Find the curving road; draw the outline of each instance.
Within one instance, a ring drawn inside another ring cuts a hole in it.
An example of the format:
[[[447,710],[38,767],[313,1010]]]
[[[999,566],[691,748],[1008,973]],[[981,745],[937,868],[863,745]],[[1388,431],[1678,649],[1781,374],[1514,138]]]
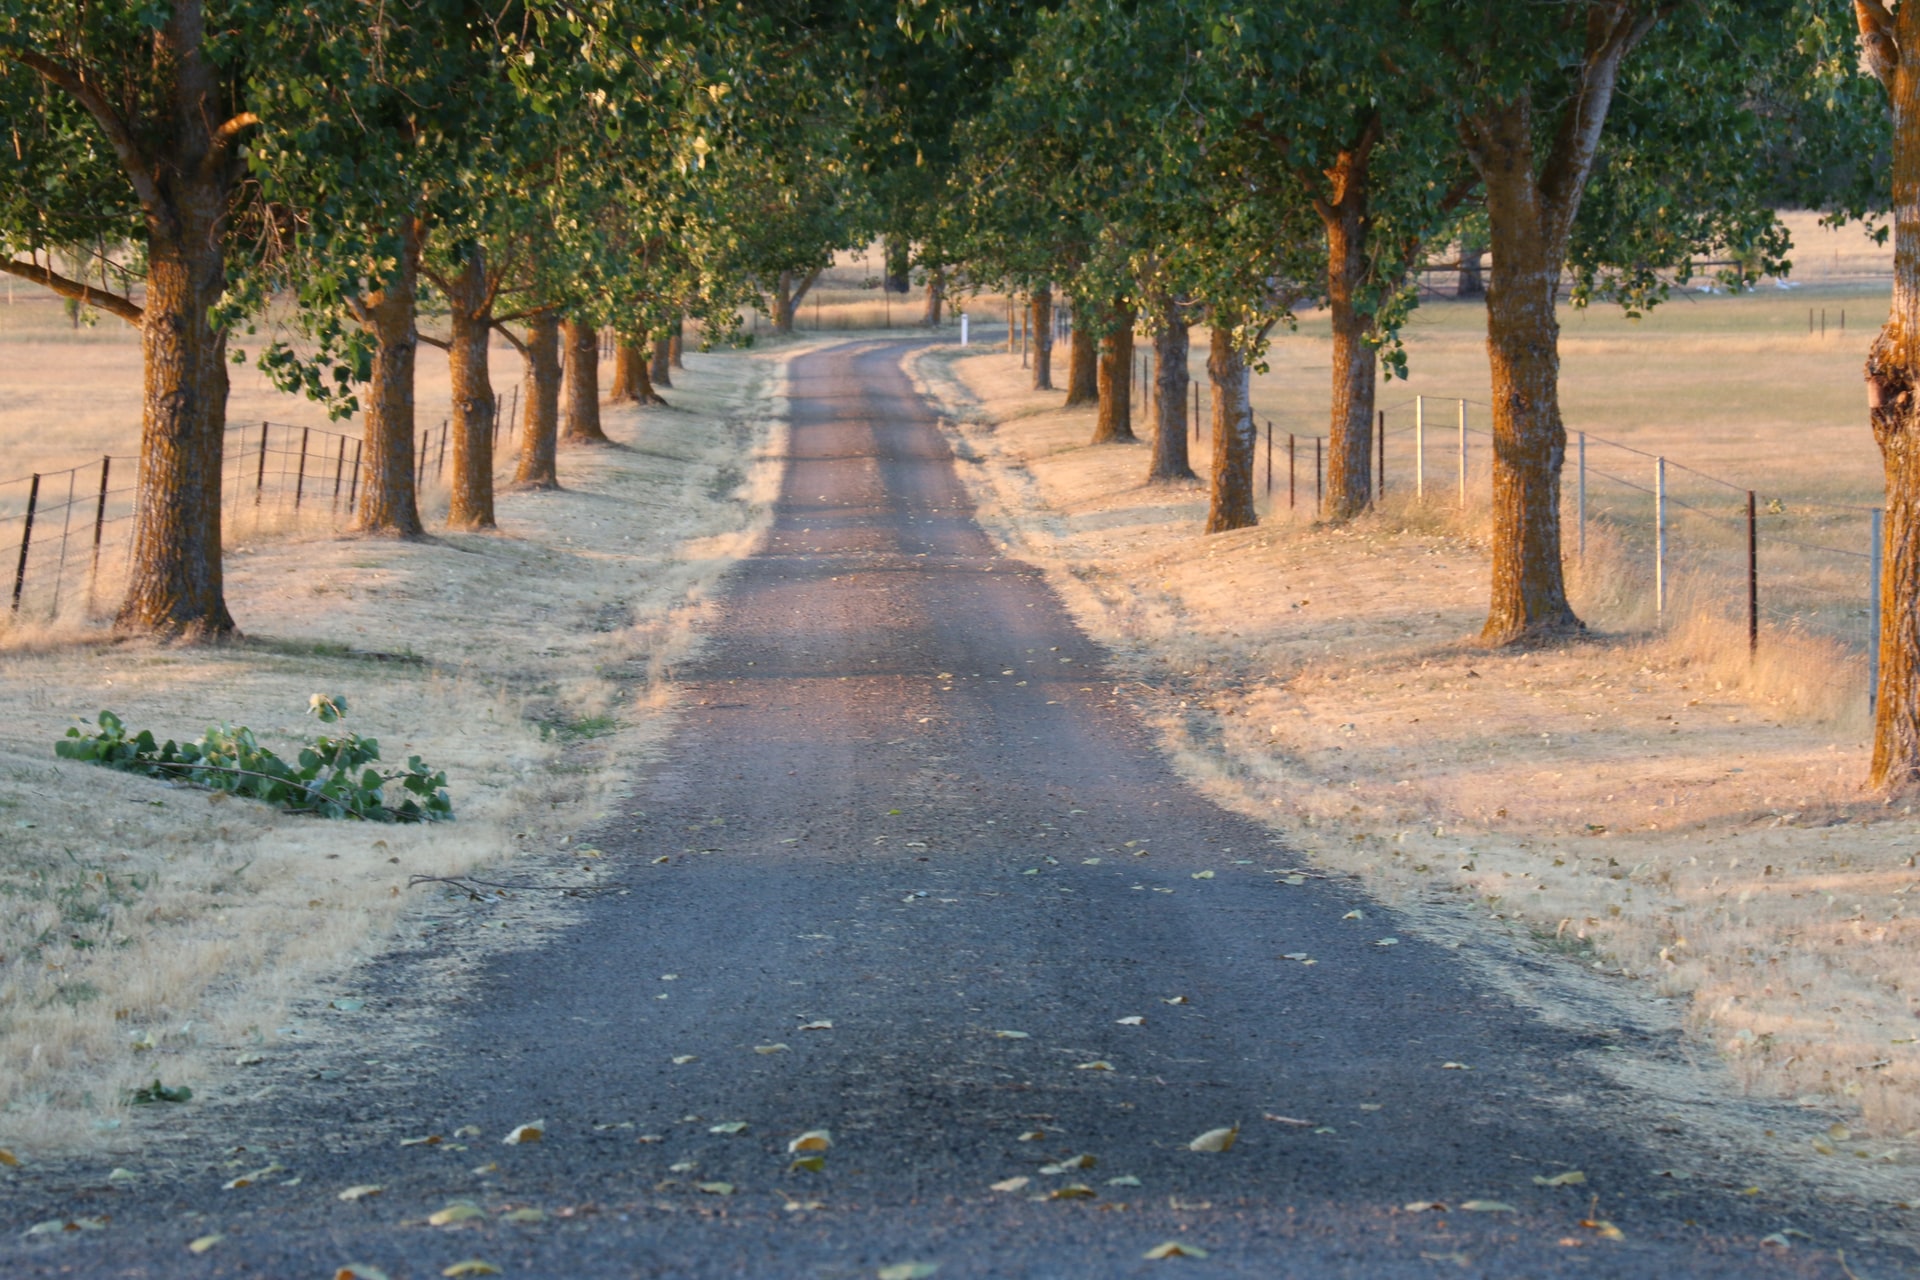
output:
[[[642,773],[629,813],[596,839],[634,892],[587,901],[545,943],[493,959],[475,1000],[434,1008],[432,949],[387,961],[367,1012],[431,1012],[432,1042],[379,1070],[350,1062],[284,1101],[237,1113],[254,1134],[244,1155],[183,1152],[165,1185],[115,1192],[17,1180],[8,1219],[112,1213],[108,1229],[0,1242],[0,1275],[322,1277],[355,1260],[403,1280],[480,1258],[510,1276],[816,1277],[973,1276],[1619,1276],[1838,1276],[1853,1234],[1816,1208],[1653,1175],[1668,1158],[1593,1124],[1612,1110],[1617,1087],[1582,1063],[1604,1037],[1551,1029],[1470,982],[1457,957],[1336,882],[1286,880],[1297,859],[1264,828],[1218,809],[1179,781],[1102,675],[1102,659],[1032,568],[999,555],[975,523],[946,445],[898,366],[904,345],[869,341],[810,354],[795,365],[793,455],[770,544],[736,573],[669,761]],[[820,1171],[790,1167],[789,1141],[820,1127],[833,1134]],[[286,1166],[246,1191],[221,1191],[237,1160]],[[497,1138],[536,1116],[548,1125],[540,1143],[504,1147]],[[1239,1124],[1230,1152],[1190,1151],[1197,1134]],[[436,1227],[425,1216],[464,1197],[481,1216]],[[1205,1261],[1142,1257],[1167,1240],[1210,1253]],[[1885,1276],[1910,1263],[1879,1255],[1852,1264]],[[1785,1250],[1758,1243],[1787,1226],[1806,1234]],[[373,1182],[384,1192],[344,1204],[338,1190]],[[401,1148],[398,1137],[432,1132],[448,1143]],[[226,1238],[197,1256],[184,1242],[214,1232]],[[1577,1169],[1582,1185],[1535,1184]]]

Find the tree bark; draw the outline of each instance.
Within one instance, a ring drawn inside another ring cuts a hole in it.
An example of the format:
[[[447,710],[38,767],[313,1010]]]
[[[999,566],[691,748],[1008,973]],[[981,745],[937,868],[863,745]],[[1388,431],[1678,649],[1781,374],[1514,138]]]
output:
[[[1184,312],[1177,304],[1167,300],[1163,303],[1159,332],[1154,336],[1155,370],[1154,424],[1151,461],[1147,477],[1148,483],[1193,480],[1197,478],[1191,467],[1188,446],[1187,402],[1190,383],[1188,364],[1190,352],[1190,330]]]
[[[418,339],[415,326],[418,294],[418,269],[423,229],[418,218],[409,211],[401,215],[400,248],[392,275],[357,305],[358,318],[374,339],[371,380],[367,395],[361,485],[356,527],[363,532],[403,538],[419,537],[424,531],[417,507],[415,433],[415,374]]]
[[[1920,788],[1920,4],[1902,3],[1891,15],[1871,0],[1855,6],[1867,66],[1889,91],[1893,118],[1891,206],[1895,213],[1894,279],[1889,317],[1872,344],[1865,366],[1870,423],[1883,460],[1885,493],[1880,600],[1879,666],[1869,786],[1887,793],[1909,793]]]
[[[226,287],[224,245],[218,228],[228,201],[225,181],[182,184],[174,190],[165,218],[149,213],[147,290],[141,327],[144,373],[138,504],[128,591],[115,617],[118,628],[189,640],[219,638],[236,631],[223,595],[221,478],[228,389],[225,332],[208,322]]]
[[[1100,337],[1097,365],[1098,408],[1092,444],[1137,441],[1131,422],[1131,406],[1134,312],[1122,302],[1105,309],[1103,319],[1109,330]]]
[[[1319,204],[1328,243],[1328,290],[1332,340],[1332,391],[1325,517],[1342,522],[1366,510],[1372,504],[1372,465],[1377,366],[1376,349],[1367,341],[1373,319],[1356,305],[1369,271],[1368,239],[1370,232],[1367,193],[1367,151],[1356,149],[1342,154],[1332,172],[1335,199]]]
[[[929,267],[927,274],[927,281],[925,293],[925,307],[923,315],[923,326],[936,330],[942,324],[945,283],[945,268]]]
[[[671,369],[685,371],[686,367],[683,360],[684,330],[684,319],[675,319],[669,336],[670,358]]]
[[[1213,455],[1209,510],[1204,532],[1222,532],[1258,525],[1253,492],[1255,429],[1250,397],[1250,370],[1244,355],[1233,345],[1232,333],[1235,326],[1218,316],[1210,326],[1211,341],[1207,366],[1212,390]]]
[[[1043,283],[1035,288],[1030,299],[1029,320],[1032,378],[1032,390],[1052,390],[1051,371],[1052,336],[1051,330],[1052,298],[1050,285]]]
[[[624,332],[616,337],[613,371],[609,391],[609,402],[613,404],[639,403],[638,382],[633,367],[635,363],[644,363],[647,357],[645,349]]]
[[[449,282],[450,339],[449,356],[452,392],[453,469],[448,520],[448,527],[465,531],[496,528],[493,481],[493,444],[496,421],[496,402],[490,379],[491,291],[484,250],[476,246],[468,251],[458,273]]]
[[[1493,568],[1490,612],[1481,636],[1490,643],[1505,644],[1577,632],[1583,627],[1569,605],[1564,582],[1560,520],[1560,479],[1567,439],[1558,401],[1556,290],[1566,247],[1533,176],[1530,110],[1524,100],[1491,114],[1486,126],[1487,162],[1481,165],[1491,226],[1492,273],[1487,300],[1493,398]]]
[[[1077,318],[1069,333],[1067,408],[1088,404],[1097,404],[1099,400],[1097,341],[1091,329]]]
[[[522,413],[521,448],[514,478],[515,489],[547,490],[558,488],[556,450],[561,377],[559,356],[560,328],[557,313],[541,310],[528,319],[524,354],[526,366]]]
[[[890,234],[883,237],[884,287],[886,291],[905,295],[910,291],[911,243],[904,235]]]
[[[568,443],[612,443],[605,434],[600,420],[598,375],[600,338],[595,328],[582,322],[569,320],[562,322],[561,331],[567,353],[564,370],[565,417],[562,438]]]
[[[671,388],[671,339],[669,334],[663,332],[655,337],[652,342],[649,374],[652,385],[657,388]]]
[[[801,276],[790,270],[782,271],[778,276],[772,299],[771,317],[776,335],[789,335],[793,333],[798,310],[806,294],[817,279],[820,270],[816,268]]]
[[[1484,266],[1485,248],[1475,243],[1463,241],[1460,250],[1460,267],[1456,292],[1456,297],[1463,299],[1483,298],[1486,293]]]

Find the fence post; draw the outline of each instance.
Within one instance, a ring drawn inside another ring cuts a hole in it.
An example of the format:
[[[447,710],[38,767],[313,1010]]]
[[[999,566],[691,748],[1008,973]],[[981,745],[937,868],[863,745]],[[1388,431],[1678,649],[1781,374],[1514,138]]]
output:
[[[1576,497],[1577,537],[1578,558],[1583,562],[1586,544],[1586,499],[1587,493],[1586,436],[1582,430],[1577,435],[1577,474]]]
[[[1415,496],[1417,502],[1424,502],[1424,396],[1416,396],[1415,407]]]
[[[1869,632],[1869,716],[1877,714],[1878,683],[1880,670],[1880,639],[1882,604],[1883,550],[1883,508],[1873,508],[1870,517],[1870,551]]]
[[[1268,420],[1266,426],[1266,465],[1265,492],[1267,496],[1271,496],[1273,484],[1273,421]]]
[[[1296,506],[1296,493],[1297,489],[1296,478],[1296,436],[1289,432],[1288,441],[1289,503],[1290,513]]]
[[[1322,513],[1324,505],[1322,449],[1322,437],[1315,435],[1315,468],[1316,500],[1315,515],[1317,519]]]
[[[342,435],[339,440],[336,462],[336,472],[333,485],[331,511],[337,513],[339,505],[340,494],[343,478],[346,437]]]
[[[94,604],[108,490],[111,456],[103,455],[100,480],[93,532],[87,606],[88,612],[92,612]]]
[[[296,490],[294,506],[295,513],[299,511],[303,499],[304,481],[304,470],[308,452],[310,428],[303,428],[302,432],[299,459],[296,478]]]
[[[421,432],[418,445],[415,482],[417,486],[424,483],[424,474],[430,452],[431,435],[430,428]]]
[[[1195,381],[1193,388],[1194,439],[1197,443],[1201,438],[1200,399],[1199,383]]]
[[[963,312],[960,317],[960,346],[964,347],[968,346],[970,337],[969,328],[970,317]]]
[[[1467,407],[1467,403],[1464,398],[1459,401],[1458,418],[1458,437],[1459,449],[1458,472],[1459,501],[1462,511],[1466,510],[1468,505]]]
[[[256,507],[261,505],[268,446],[269,423],[263,421],[256,474],[256,496],[255,503]]]
[[[77,468],[70,468],[68,472],[69,478],[69,494],[63,509],[63,526],[61,536],[59,557],[56,565],[54,589],[49,617],[57,617],[61,590],[64,578],[64,569],[71,533],[71,523],[77,484]]]
[[[443,420],[442,437],[436,463],[436,479],[441,479],[444,475],[450,420]]]
[[[1747,536],[1747,620],[1750,658],[1757,653],[1758,623],[1757,526],[1755,492],[1750,489],[1747,493],[1746,512]]]
[[[1667,548],[1666,509],[1667,505],[1666,482],[1666,459],[1662,456],[1655,459],[1655,491],[1656,507],[1655,516],[1656,548],[1655,580],[1656,594],[1656,612],[1664,622],[1667,600],[1667,576],[1666,572]]]
[[[349,478],[349,493],[347,505],[347,509],[349,516],[353,514],[356,502],[358,481],[360,477],[363,441],[355,440],[355,462]]]
[[[1378,410],[1377,415],[1376,433],[1378,461],[1376,479],[1376,503],[1384,498],[1386,470],[1386,441],[1385,410]]]
[[[514,433],[517,420],[517,405],[520,386],[517,381],[511,388],[511,398],[507,413],[509,436]],[[358,446],[356,452],[356,460],[358,457]]]
[[[18,612],[21,602],[41,478],[36,472],[31,478],[29,495],[25,515],[12,594],[12,611]]]

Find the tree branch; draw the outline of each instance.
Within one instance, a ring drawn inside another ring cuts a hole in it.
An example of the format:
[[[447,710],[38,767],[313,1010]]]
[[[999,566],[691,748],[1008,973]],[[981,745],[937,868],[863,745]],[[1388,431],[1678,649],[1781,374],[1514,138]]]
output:
[[[1894,18],[1878,0],[1853,0],[1862,54],[1868,68],[1890,94],[1894,88],[1894,76],[1899,63],[1900,53],[1895,34]]]
[[[417,341],[444,351],[451,351],[451,341],[439,339],[416,329],[415,336]]]
[[[149,164],[124,120],[81,74],[48,57],[32,51],[18,51],[8,55],[75,99],[93,118],[106,135],[144,208],[151,214],[166,216],[163,200]]]
[[[503,320],[497,320],[491,323],[490,327],[506,339],[525,360],[530,356],[527,345],[507,328]]]
[[[0,271],[23,278],[43,286],[63,297],[75,300],[117,316],[137,328],[143,324],[144,310],[127,297],[96,289],[86,283],[69,279],[39,265],[8,258],[0,260]]]
[[[203,163],[206,172],[210,175],[225,162],[239,134],[247,128],[261,124],[260,118],[253,113],[244,111],[237,114],[218,127],[212,134],[210,150]]]

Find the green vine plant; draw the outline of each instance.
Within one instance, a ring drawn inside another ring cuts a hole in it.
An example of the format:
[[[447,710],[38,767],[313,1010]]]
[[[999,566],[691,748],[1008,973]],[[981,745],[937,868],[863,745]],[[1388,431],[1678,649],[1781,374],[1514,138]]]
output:
[[[316,736],[291,763],[258,743],[251,729],[224,725],[211,729],[198,741],[159,744],[148,729],[130,736],[121,718],[105,709],[98,716],[99,733],[89,735],[74,727],[55,746],[56,756],[147,776],[168,778],[273,804],[291,812],[382,822],[410,823],[450,820],[454,813],[445,789],[446,775],[425,765],[419,756],[410,756],[404,769],[385,771],[372,767],[381,760],[378,741],[351,733]],[[314,694],[308,712],[327,725],[338,722],[347,712],[344,696]],[[389,788],[399,801],[389,803]]]

